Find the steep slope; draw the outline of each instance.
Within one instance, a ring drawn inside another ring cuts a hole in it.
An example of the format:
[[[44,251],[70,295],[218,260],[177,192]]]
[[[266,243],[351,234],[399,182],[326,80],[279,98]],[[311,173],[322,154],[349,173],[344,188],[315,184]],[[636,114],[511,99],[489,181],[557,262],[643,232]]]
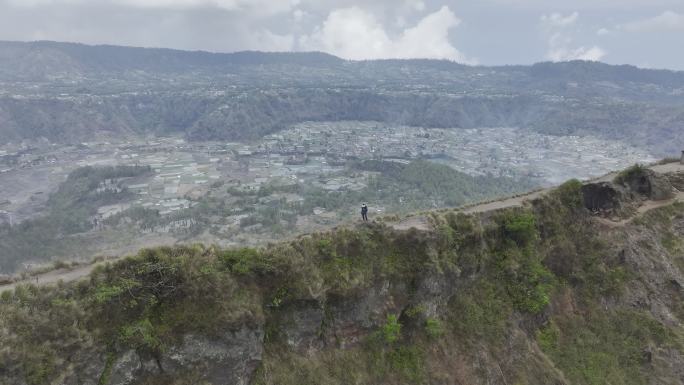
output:
[[[195,246],[143,250],[136,256],[94,270],[89,280],[49,287],[20,286],[0,295],[0,384],[14,384],[452,384],[678,384],[684,382],[684,290],[684,204],[677,202],[653,209],[620,226],[605,224],[652,199],[672,199],[671,182],[679,183],[682,174],[657,175],[635,167],[620,175],[614,183],[598,182],[620,200],[598,202],[593,190],[574,180],[525,205],[468,215],[451,211],[430,214],[426,230],[400,230],[378,223],[309,236],[260,250]]]

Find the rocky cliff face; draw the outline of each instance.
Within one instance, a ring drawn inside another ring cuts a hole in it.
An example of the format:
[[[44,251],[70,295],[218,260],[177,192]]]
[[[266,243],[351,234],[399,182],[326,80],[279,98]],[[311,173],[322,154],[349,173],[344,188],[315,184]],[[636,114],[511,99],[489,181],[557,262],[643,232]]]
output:
[[[3,292],[0,304],[0,384],[469,384],[684,384],[684,204],[671,200],[680,174],[663,175],[637,169],[622,174],[616,181],[584,186],[572,181],[526,206],[469,216],[450,211],[429,214],[430,231],[398,231],[380,223],[308,236],[261,250],[222,250],[199,246],[145,250],[137,256],[95,271],[89,281],[52,288],[19,287],[14,293]],[[639,214],[638,206],[661,199],[660,207]],[[599,200],[603,216],[591,213]]]

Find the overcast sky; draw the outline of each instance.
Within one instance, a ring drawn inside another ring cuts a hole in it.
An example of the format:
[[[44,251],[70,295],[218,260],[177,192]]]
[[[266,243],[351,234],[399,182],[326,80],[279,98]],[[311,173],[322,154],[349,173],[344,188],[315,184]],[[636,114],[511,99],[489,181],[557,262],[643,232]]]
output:
[[[646,67],[684,70],[684,0],[305,0],[0,0],[0,40],[46,40],[229,52],[241,50],[285,51],[323,51],[348,59],[399,58],[445,58],[472,64],[526,64],[547,60],[559,61],[575,59],[597,60],[617,64],[626,63]]]

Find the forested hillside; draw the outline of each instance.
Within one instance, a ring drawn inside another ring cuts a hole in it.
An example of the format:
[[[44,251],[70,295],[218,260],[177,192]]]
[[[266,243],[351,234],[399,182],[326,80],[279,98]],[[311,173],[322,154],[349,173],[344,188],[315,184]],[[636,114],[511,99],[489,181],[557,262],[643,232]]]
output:
[[[0,384],[265,384],[526,384],[530,385],[677,384],[684,382],[684,292],[684,205],[671,199],[674,185],[681,187],[681,174],[660,175],[636,166],[609,182],[585,185],[573,180],[527,205],[473,215],[454,212],[428,213],[430,228],[399,230],[379,222],[312,235],[258,249],[244,248],[223,249],[200,245],[146,250],[113,264],[97,267],[87,280],[50,287],[21,286],[0,295]],[[643,212],[643,206],[658,198],[660,207]],[[626,216],[623,223],[612,216]]]
[[[301,121],[370,120],[427,127],[458,128],[508,126],[531,128],[544,133],[594,135],[614,139],[624,139],[662,154],[675,152],[684,145],[684,102],[684,73],[587,62],[543,63],[531,66],[489,67],[471,67],[445,61],[415,60],[346,61],[321,53],[286,53],[272,54],[253,52],[226,54],[43,42],[33,43],[0,42],[0,136],[11,141],[44,137],[52,141],[69,142],[130,135],[181,133],[194,140],[251,140]]]

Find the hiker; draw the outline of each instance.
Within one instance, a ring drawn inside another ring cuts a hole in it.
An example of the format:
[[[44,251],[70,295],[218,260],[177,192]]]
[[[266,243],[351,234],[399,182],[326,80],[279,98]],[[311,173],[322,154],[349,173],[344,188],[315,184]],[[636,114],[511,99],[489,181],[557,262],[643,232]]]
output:
[[[368,212],[368,208],[366,204],[362,204],[361,210],[362,220],[364,221],[368,221],[367,212]]]

